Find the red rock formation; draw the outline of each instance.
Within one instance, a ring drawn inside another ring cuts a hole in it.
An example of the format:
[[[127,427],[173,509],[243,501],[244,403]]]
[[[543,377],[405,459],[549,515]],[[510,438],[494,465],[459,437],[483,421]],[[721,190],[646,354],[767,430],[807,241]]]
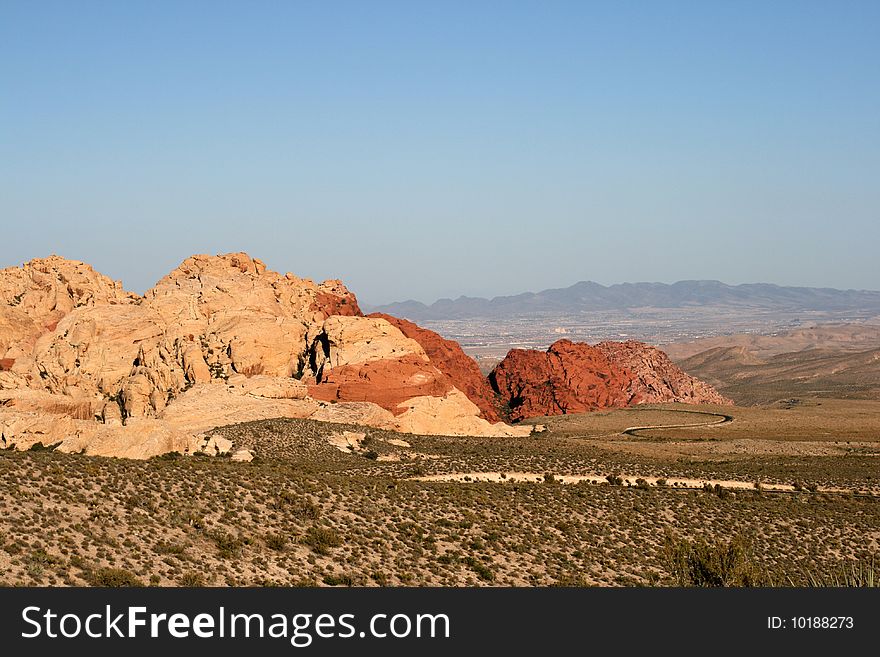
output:
[[[454,387],[445,374],[418,355],[409,354],[399,358],[379,360],[341,366],[324,370],[318,384],[308,386],[309,395],[316,400],[335,401],[373,402],[398,416],[406,409],[398,408],[399,404],[414,397],[427,396],[442,397]]]
[[[496,367],[490,375],[492,386],[509,405],[511,419],[518,420],[538,416],[584,412],[604,408],[625,406],[638,400],[630,391],[634,380],[630,373],[609,361],[601,351],[585,343],[574,343],[568,340],[558,340],[545,352],[513,349]]]
[[[316,294],[315,299],[310,308],[311,310],[321,312],[327,317],[335,315],[352,316],[362,316],[362,312],[359,307],[357,300],[354,294],[343,288],[343,290],[336,292],[328,292],[320,289]]]
[[[642,403],[680,402],[695,404],[703,403],[728,405],[734,402],[719,394],[712,386],[685,373],[673,363],[665,353],[658,348],[633,340],[623,342],[603,342],[596,345],[596,349],[602,352],[612,363],[631,372],[634,376],[633,385],[628,392],[640,396]]]
[[[723,404],[732,403],[707,384],[684,373],[659,349],[639,342],[604,342],[595,346],[560,339],[545,352],[529,350],[512,350],[490,375],[490,383],[509,404],[512,420],[518,420],[538,416],[574,413],[641,403],[673,402]]]
[[[483,376],[476,362],[465,353],[457,342],[445,339],[433,331],[423,328],[412,322],[381,313],[373,313],[367,317],[375,317],[384,319],[400,330],[405,336],[418,342],[429,357],[432,364],[450,379],[453,385],[460,390],[479,407],[482,417],[491,422],[500,421],[496,406],[496,396],[488,382]]]

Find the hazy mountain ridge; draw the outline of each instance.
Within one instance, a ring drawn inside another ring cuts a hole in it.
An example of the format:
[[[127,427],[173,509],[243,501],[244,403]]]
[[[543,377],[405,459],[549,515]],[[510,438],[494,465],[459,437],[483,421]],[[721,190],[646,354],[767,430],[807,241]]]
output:
[[[840,290],[831,288],[789,287],[763,283],[730,285],[717,281],[688,280],[674,283],[625,283],[606,286],[590,281],[582,281],[566,288],[547,289],[537,293],[528,292],[510,296],[498,296],[490,299],[475,297],[443,298],[429,305],[411,300],[373,307],[368,309],[418,320],[433,320],[522,315],[540,312],[574,312],[648,307],[673,308],[702,305],[759,308],[770,311],[797,310],[837,311],[863,310],[880,312],[880,291],[856,290]]]

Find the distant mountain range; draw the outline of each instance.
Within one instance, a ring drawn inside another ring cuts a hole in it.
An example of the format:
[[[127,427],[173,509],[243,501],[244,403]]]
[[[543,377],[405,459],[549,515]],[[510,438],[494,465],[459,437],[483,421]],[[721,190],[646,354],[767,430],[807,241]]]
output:
[[[827,311],[832,312],[863,311],[880,313],[880,291],[842,290],[827,288],[787,287],[764,283],[728,285],[718,281],[691,280],[672,283],[625,283],[608,286],[585,280],[566,288],[550,289],[536,293],[528,292],[511,296],[499,296],[491,299],[463,296],[456,299],[441,299],[429,305],[413,300],[379,306],[368,309],[414,320],[438,320],[521,316],[536,313],[571,313],[602,310],[623,310],[633,308],[682,308],[700,306],[720,306],[779,311]]]

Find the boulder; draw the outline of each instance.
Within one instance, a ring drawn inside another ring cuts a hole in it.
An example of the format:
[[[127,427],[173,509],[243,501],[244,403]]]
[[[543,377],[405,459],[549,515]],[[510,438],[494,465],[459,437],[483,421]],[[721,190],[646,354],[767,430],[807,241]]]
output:
[[[344,431],[340,433],[332,434],[326,438],[327,442],[332,446],[345,453],[358,453],[363,451],[362,445],[367,435],[362,432],[356,432]]]
[[[311,372],[320,383],[329,370],[347,365],[358,365],[378,361],[396,360],[408,356],[412,356],[411,360],[429,363],[429,358],[418,342],[405,336],[401,331],[384,319],[376,318],[334,316],[324,321],[319,330],[310,340],[308,363]]]
[[[479,408],[462,392],[454,388],[443,396],[424,396],[408,399],[399,405],[400,414],[395,418],[394,429],[406,433],[433,435],[496,437],[521,437],[530,435],[532,427],[526,426],[513,427],[500,422],[492,424],[479,416]]]
[[[231,455],[230,459],[235,462],[250,462],[254,460],[254,455],[252,451],[245,449],[239,449]]]

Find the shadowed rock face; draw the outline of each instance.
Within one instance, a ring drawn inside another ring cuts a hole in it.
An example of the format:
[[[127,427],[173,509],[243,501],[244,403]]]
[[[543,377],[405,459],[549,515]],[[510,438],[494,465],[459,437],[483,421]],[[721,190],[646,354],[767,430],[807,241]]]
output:
[[[384,319],[399,329],[405,336],[418,342],[424,350],[433,365],[447,376],[454,386],[464,393],[480,410],[482,417],[491,422],[498,422],[500,418],[497,411],[495,394],[485,377],[481,373],[476,362],[465,353],[457,342],[445,339],[436,333],[421,327],[412,322],[380,313],[373,313],[367,317]]]
[[[509,406],[511,419],[518,420],[536,416],[568,414],[645,403],[673,402],[727,404],[731,402],[720,395],[709,385],[682,372],[659,349],[635,341],[621,342],[604,342],[595,346],[560,339],[545,352],[530,350],[513,350],[498,364],[489,377],[491,384]]]

